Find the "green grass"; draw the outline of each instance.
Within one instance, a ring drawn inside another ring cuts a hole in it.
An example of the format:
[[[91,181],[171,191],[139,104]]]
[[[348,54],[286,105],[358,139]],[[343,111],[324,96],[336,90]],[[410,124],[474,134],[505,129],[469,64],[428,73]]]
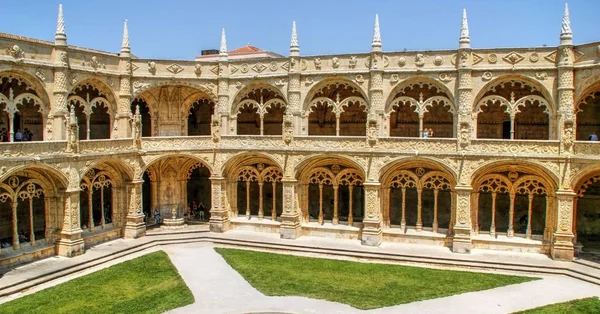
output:
[[[159,251],[133,259],[38,292],[0,305],[0,313],[91,313],[95,314],[108,313],[161,313],[165,311],[193,303],[194,297],[165,252]]]
[[[567,302],[554,304],[536,308],[520,312],[517,313],[521,314],[588,314],[596,314],[600,313],[600,299],[596,297],[592,297],[590,298],[580,299]]]
[[[433,269],[414,267],[323,259],[233,249],[215,248],[217,252],[254,287],[265,295],[274,296],[301,296],[343,303],[359,309],[371,309],[448,296],[473,291],[477,291],[535,280],[538,278]]]

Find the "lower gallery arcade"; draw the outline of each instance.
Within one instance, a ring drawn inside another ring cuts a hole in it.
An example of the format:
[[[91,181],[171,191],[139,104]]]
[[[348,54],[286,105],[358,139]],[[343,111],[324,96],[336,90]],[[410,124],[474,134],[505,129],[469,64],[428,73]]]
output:
[[[78,185],[51,167],[40,164],[20,167],[3,176],[0,185],[0,241],[2,258],[38,251],[43,256],[54,255],[54,242],[60,243],[66,230],[78,232],[86,245],[122,236],[138,192],[146,224],[153,224],[157,215],[167,218],[175,216],[199,221],[196,208],[204,212],[204,221],[209,221],[213,230],[239,229],[278,233],[287,238],[310,235],[361,240],[365,244],[376,244],[386,241],[440,245],[453,248],[461,209],[465,206],[469,213],[467,236],[470,248],[482,248],[552,254],[557,229],[562,227],[557,213],[561,202],[573,207],[572,228],[575,236],[572,243],[584,250],[596,250],[599,246],[600,209],[596,206],[600,192],[600,176],[592,172],[580,177],[575,185],[575,195],[557,196],[557,180],[539,165],[507,162],[492,163],[475,171],[469,186],[458,186],[456,175],[443,163],[430,158],[410,157],[391,162],[383,166],[377,181],[370,181],[361,165],[342,155],[325,155],[309,157],[297,164],[292,179],[277,160],[264,153],[240,153],[226,161],[219,174],[204,159],[189,155],[171,155],[159,156],[146,166],[140,179],[136,178],[129,165],[117,159],[105,158],[84,168]],[[75,213],[67,215],[70,206],[77,206]],[[215,200],[215,190],[221,196]]]

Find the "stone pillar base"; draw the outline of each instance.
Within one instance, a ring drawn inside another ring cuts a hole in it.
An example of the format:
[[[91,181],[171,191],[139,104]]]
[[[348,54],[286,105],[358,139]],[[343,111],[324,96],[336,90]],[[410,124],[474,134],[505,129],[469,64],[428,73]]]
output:
[[[134,239],[145,235],[146,230],[146,226],[144,220],[144,214],[137,214],[135,215],[127,215],[127,221],[125,225],[124,234],[124,238],[130,239]]]
[[[552,245],[551,250],[551,256],[554,260],[563,261],[572,261],[574,258],[574,246],[572,242],[573,235],[565,235],[555,234],[554,237],[555,239]]]
[[[371,246],[379,246],[382,241],[382,236],[381,221],[366,220],[362,222],[364,226],[362,233],[361,242],[362,245]]]
[[[215,214],[211,213],[211,217],[209,221],[209,229],[211,232],[222,233],[230,230],[231,228],[229,219],[224,219]]]
[[[81,237],[81,229],[77,232],[69,233],[61,233],[60,238],[56,243],[56,251],[58,256],[72,257],[80,255],[85,252],[85,246],[84,241]]]
[[[454,230],[454,235],[452,245],[452,253],[460,253],[467,254],[471,252],[472,246],[472,242],[470,236],[470,228],[463,228],[455,225]]]
[[[299,215],[292,216],[288,216],[282,215],[281,217],[282,223],[280,227],[280,239],[296,239],[301,236],[301,225],[298,220],[300,219]]]

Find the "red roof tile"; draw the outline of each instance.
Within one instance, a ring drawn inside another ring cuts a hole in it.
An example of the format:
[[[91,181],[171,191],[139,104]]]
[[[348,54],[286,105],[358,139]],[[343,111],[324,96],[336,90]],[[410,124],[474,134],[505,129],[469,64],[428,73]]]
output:
[[[248,45],[235,49],[229,51],[230,55],[232,53],[241,53],[258,52],[263,51],[262,49],[252,46],[248,44]]]

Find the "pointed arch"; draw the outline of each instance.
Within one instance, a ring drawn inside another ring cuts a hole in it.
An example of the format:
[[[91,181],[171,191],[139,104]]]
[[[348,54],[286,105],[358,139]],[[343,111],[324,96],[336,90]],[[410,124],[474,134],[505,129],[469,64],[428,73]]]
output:
[[[585,88],[583,92],[576,101],[575,104],[576,125],[575,136],[576,140],[590,140],[592,134],[596,134],[600,129],[600,81],[596,81],[596,82]],[[596,137],[598,137],[597,133]]]
[[[413,78],[407,79],[399,83],[393,88],[386,101],[385,106],[386,119],[389,120],[389,136],[427,137],[455,137],[455,118],[457,110],[454,103],[452,94],[446,86],[433,79],[426,77],[419,76]]]
[[[478,138],[530,139],[540,140],[556,138],[555,129],[556,109],[552,96],[544,86],[534,79],[518,75],[505,75],[492,80],[485,85],[474,99],[473,118],[476,122],[477,128],[476,133]]]

